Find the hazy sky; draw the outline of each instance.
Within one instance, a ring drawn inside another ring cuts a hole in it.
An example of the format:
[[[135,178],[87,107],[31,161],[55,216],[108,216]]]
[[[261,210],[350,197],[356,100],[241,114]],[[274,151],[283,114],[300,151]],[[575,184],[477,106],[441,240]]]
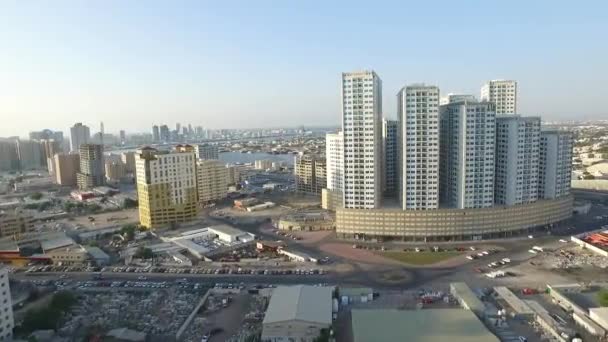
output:
[[[28,131],[46,128],[65,130],[76,121],[81,121],[97,130],[102,119],[107,131],[148,131],[153,123],[201,125],[212,128],[317,125],[338,124],[340,111],[339,86],[341,72],[362,69],[374,69],[383,80],[384,112],[389,117],[395,116],[395,95],[401,86],[415,82],[438,84],[442,92],[468,92],[478,95],[480,86],[487,79],[505,78],[519,80],[520,113],[541,115],[546,119],[583,118],[608,118],[605,99],[608,82],[608,1],[338,1],[60,1],[5,1],[0,2],[0,136],[26,135]]]

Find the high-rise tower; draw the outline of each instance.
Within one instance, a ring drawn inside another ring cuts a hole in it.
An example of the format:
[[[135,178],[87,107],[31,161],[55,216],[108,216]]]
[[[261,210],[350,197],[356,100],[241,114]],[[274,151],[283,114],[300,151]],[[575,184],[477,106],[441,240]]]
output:
[[[398,114],[402,130],[400,138],[401,167],[400,192],[401,205],[404,210],[409,209],[418,210],[435,209],[439,208],[439,115],[438,111],[440,94],[439,87],[421,84],[415,84],[402,88],[398,95]]]
[[[505,114],[517,114],[517,82],[512,80],[490,80],[481,89],[481,101],[488,101],[495,104],[496,108],[496,115]]]
[[[381,159],[382,155],[382,84],[380,79],[374,71],[342,73],[342,126],[344,145],[344,188],[343,195],[345,208],[371,209],[380,207],[382,193]]]
[[[494,104],[487,102],[477,102],[473,100],[458,101],[440,107],[440,195],[442,204],[448,207],[461,209],[490,207],[494,205],[495,144],[496,137],[495,130],[495,117]]]

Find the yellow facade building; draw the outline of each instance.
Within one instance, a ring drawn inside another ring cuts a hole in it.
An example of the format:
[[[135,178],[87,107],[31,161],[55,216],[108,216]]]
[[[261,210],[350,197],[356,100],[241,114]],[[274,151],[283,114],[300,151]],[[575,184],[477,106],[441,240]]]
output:
[[[196,171],[196,157],[194,148],[189,145],[179,145],[172,151],[161,151],[147,147],[138,151],[136,155],[136,175],[139,204],[140,225],[149,228],[156,228],[171,224],[191,221],[196,218],[198,211],[198,201]]]

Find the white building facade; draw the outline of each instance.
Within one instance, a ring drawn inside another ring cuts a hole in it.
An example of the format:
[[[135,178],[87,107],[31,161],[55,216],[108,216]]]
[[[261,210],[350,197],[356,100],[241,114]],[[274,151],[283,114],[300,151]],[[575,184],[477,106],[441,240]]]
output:
[[[554,130],[543,130],[540,135],[540,155],[539,178],[539,199],[551,199],[565,196],[570,194],[573,150],[573,135],[569,132]]]
[[[481,100],[491,102],[496,105],[496,114],[517,114],[517,82],[513,80],[491,80],[481,87]]]
[[[336,133],[330,133],[326,134],[326,169],[327,183],[326,188],[330,190],[341,191],[343,190],[343,160],[344,156],[343,139],[343,134],[341,131]]]
[[[441,157],[440,168],[440,191],[442,204],[448,207],[461,209],[490,207],[494,205],[495,142],[495,118],[494,105],[488,102],[464,101],[452,103],[440,107],[441,117],[440,153]]]
[[[495,203],[503,205],[512,205],[535,202],[538,198],[538,194],[540,139],[540,117],[522,117],[518,115],[496,115],[496,140]]]
[[[439,87],[421,84],[408,86],[401,89],[397,96],[398,115],[401,126],[400,148],[401,154],[400,197],[401,205],[404,210],[417,210],[438,209],[439,203]]]
[[[348,208],[369,209],[377,208],[381,205],[382,189],[382,166],[381,162],[382,152],[382,89],[382,82],[376,73],[372,71],[363,71],[342,74],[342,127],[344,143],[344,183],[343,190],[344,206]]]

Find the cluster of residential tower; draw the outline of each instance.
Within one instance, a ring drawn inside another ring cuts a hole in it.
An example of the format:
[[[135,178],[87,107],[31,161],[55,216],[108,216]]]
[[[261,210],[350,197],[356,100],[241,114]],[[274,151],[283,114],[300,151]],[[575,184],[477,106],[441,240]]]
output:
[[[362,71],[342,74],[342,132],[326,135],[327,190],[342,199],[341,207],[355,209],[377,209],[383,207],[383,199],[395,197],[403,210],[429,210],[443,208],[484,208],[500,205],[510,206],[570,195],[572,137],[569,132],[542,128],[540,116],[521,116],[517,111],[517,82],[509,80],[495,80],[487,82],[481,89],[480,101],[472,95],[452,94],[441,97],[438,86],[414,84],[403,87],[397,94],[397,121],[382,118],[382,82],[374,71]]]

